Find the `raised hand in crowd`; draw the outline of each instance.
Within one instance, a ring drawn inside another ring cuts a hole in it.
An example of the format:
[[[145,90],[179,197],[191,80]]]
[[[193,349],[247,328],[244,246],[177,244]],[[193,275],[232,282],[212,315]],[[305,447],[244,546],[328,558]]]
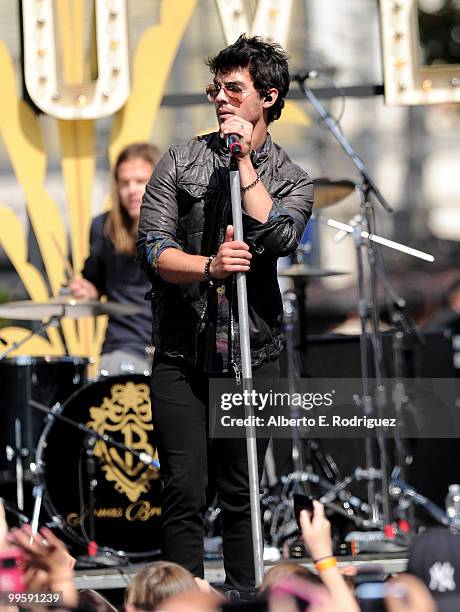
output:
[[[62,604],[69,607],[76,607],[78,603],[78,595],[74,580],[74,571],[75,560],[69,553],[64,543],[55,536],[52,531],[44,527],[37,534],[33,534],[31,527],[24,524],[20,529],[12,529],[6,538],[9,543],[18,547],[23,551],[26,559],[25,585],[27,590],[58,592],[62,593]]]
[[[314,499],[313,504],[314,510],[312,518],[307,510],[302,510],[300,514],[300,520],[302,535],[312,558],[321,580],[330,593],[334,609],[346,612],[359,612],[358,604],[337,566],[336,559],[333,553],[330,522],[325,515],[324,506]]]
[[[387,586],[388,586],[385,601],[387,612],[436,612],[437,607],[428,589],[422,581],[416,577],[408,574],[402,574],[388,581]]]

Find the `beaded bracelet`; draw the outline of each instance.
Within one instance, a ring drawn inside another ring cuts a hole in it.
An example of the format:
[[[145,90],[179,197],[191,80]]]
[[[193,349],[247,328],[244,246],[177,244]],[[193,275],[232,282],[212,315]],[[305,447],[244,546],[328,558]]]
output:
[[[331,568],[336,567],[337,563],[336,557],[334,556],[330,556],[319,561],[315,562],[315,568],[316,568],[318,572],[324,571]]]
[[[205,279],[212,287],[214,280],[211,275],[210,270],[211,263],[215,256],[213,255],[212,255],[207,257],[204,268],[204,273]]]
[[[240,190],[241,193],[244,193],[255,187],[260,180],[260,177],[257,173],[257,178],[251,183],[245,187],[241,187]]]

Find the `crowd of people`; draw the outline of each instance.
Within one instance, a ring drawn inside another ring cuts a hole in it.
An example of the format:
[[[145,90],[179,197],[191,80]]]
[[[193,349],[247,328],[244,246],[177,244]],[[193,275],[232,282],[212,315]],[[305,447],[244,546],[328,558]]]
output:
[[[211,612],[223,610],[290,612],[303,611],[320,612],[457,612],[460,608],[460,586],[457,582],[460,569],[460,536],[445,529],[428,531],[414,539],[409,555],[408,572],[394,576],[385,576],[381,582],[361,580],[364,574],[350,568],[339,568],[332,552],[331,526],[320,503],[315,501],[313,515],[305,510],[300,515],[301,533],[315,567],[314,572],[292,561],[279,563],[268,570],[262,583],[252,601],[240,601],[235,591],[227,592],[188,571],[177,563],[166,561],[158,561],[145,565],[134,577],[125,592],[124,612],[150,611],[193,612]],[[43,528],[35,534],[27,524],[18,529],[8,530],[2,505],[0,503],[0,555],[2,560],[19,551],[23,562],[22,587],[23,593],[60,594],[53,608],[83,612],[113,612],[117,609],[100,594],[90,589],[77,589],[74,571],[75,561],[64,544],[50,529]],[[15,609],[8,599],[5,578],[0,574],[0,608],[5,611]],[[16,609],[35,609],[34,604],[22,604],[16,605]]]

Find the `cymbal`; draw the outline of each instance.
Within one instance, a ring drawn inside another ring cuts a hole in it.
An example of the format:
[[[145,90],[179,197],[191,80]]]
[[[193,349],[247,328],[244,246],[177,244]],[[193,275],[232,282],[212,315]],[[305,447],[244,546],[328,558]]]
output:
[[[294,264],[289,267],[282,270],[278,272],[278,276],[283,277],[289,277],[294,279],[303,278],[323,277],[343,275],[350,273],[346,271],[329,270],[321,268],[313,267],[308,265],[302,264]]]
[[[314,180],[314,210],[335,204],[342,200],[355,190],[355,184],[353,181],[344,179],[335,181],[323,177]]]
[[[103,315],[116,316],[123,316],[135,314],[143,310],[139,305],[113,302],[108,302],[104,303],[97,300],[81,300],[68,296],[57,296],[46,302],[36,302],[28,300],[7,303],[0,306],[0,318],[9,318],[19,320],[41,320],[48,319],[52,317],[67,317],[75,319],[87,317]]]

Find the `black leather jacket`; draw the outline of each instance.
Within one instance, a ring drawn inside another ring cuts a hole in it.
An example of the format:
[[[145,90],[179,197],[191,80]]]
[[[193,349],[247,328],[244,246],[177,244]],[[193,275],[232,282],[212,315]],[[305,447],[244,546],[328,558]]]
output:
[[[153,324],[153,345],[162,356],[185,360],[189,365],[203,363],[201,332],[212,325],[216,315],[216,289],[205,283],[171,284],[162,280],[157,272],[157,259],[165,248],[174,247],[191,254],[211,255],[216,253],[224,238],[226,226],[231,222],[231,203],[229,185],[229,154],[218,132],[191,139],[187,144],[172,147],[158,163],[146,188],[141,210],[137,248],[137,260],[147,273],[152,283],[152,291],[148,296],[152,302]],[[313,183],[307,174],[290,160],[284,150],[275,144],[268,135],[262,150],[252,156],[253,165],[273,200],[273,207],[266,223],[261,223],[243,212],[244,239],[253,254],[250,270],[247,275],[248,310],[250,325],[251,354],[253,366],[278,355],[282,349],[281,332],[283,309],[276,268],[278,257],[288,255],[296,249],[311,213],[313,198]],[[226,283],[232,309],[232,317],[237,320],[236,294],[233,280],[230,276]]]

